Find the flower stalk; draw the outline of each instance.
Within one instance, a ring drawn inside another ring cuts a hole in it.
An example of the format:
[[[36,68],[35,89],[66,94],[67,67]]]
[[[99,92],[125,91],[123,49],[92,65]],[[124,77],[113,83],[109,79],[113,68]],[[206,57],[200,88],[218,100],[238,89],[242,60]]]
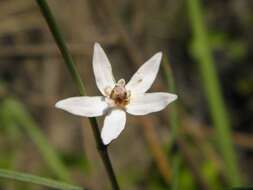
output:
[[[59,29],[51,12],[46,0],[36,0],[37,3],[47,23],[56,43],[62,55],[69,72],[70,72],[72,78],[74,82],[77,86],[80,95],[85,95],[85,88],[80,76],[77,71],[73,60],[64,41]],[[115,175],[107,150],[107,146],[103,144],[102,140],[100,136],[100,131],[97,122],[96,118],[92,117],[89,120],[92,127],[93,133],[96,141],[97,147],[97,148],[102,159],[112,186],[114,190],[119,190],[120,188]]]

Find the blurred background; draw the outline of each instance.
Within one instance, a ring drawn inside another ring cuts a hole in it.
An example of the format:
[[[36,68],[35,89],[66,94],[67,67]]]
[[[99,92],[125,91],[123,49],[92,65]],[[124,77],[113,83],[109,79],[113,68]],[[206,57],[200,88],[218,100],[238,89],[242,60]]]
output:
[[[100,43],[110,59],[116,79],[124,78],[128,80],[141,64],[158,51],[162,51],[164,56],[159,75],[150,91],[165,91],[178,93],[179,99],[160,112],[146,116],[138,117],[128,116],[126,129],[109,147],[109,152],[121,189],[139,190],[186,189],[224,189],[235,182],[238,186],[251,186],[253,178],[253,121],[252,117],[253,103],[253,72],[252,68],[253,54],[253,2],[249,0],[202,0],[177,0],[137,0],[133,1],[123,0],[118,1],[94,0],[48,0],[49,5],[73,57],[86,87],[87,95],[99,95],[92,71],[92,54],[94,42]],[[56,179],[92,189],[112,189],[97,151],[91,128],[87,119],[74,116],[54,108],[55,101],[79,95],[45,21],[35,1],[1,0],[0,5],[0,168],[8,169]],[[47,188],[0,178],[0,190],[41,189]],[[104,118],[98,118],[100,127]]]

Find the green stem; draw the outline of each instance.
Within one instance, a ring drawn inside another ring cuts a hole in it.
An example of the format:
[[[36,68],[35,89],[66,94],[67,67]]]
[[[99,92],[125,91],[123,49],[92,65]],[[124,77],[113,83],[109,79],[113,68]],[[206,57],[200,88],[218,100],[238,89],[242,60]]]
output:
[[[177,190],[181,189],[180,186],[180,180],[179,182],[180,174],[180,169],[182,160],[180,159],[182,159],[181,155],[177,152],[177,153],[173,155],[172,160],[172,167],[173,165],[172,170],[173,173],[172,177],[171,190]]]
[[[202,189],[207,190],[211,189],[209,185],[205,179],[201,174],[198,169],[198,164],[195,163],[194,159],[191,155],[191,154],[188,150],[184,140],[180,134],[179,128],[180,126],[179,119],[177,102],[174,103],[169,106],[171,110],[169,119],[171,130],[171,134],[172,138],[171,143],[169,149],[173,167],[173,171],[171,189],[174,190],[181,189],[180,186],[180,180],[179,182],[180,175],[180,171],[183,159],[183,155],[185,157],[185,161],[187,161],[190,168],[195,178],[197,183],[201,188]],[[168,58],[164,55],[164,60],[163,69],[168,88],[170,92],[176,93],[176,87],[174,81],[173,74],[169,64]]]
[[[61,182],[46,178],[33,175],[19,172],[4,169],[0,169],[0,178],[4,178],[9,179],[16,180],[18,181],[31,183],[48,187],[57,189],[66,190],[83,190],[83,188],[76,186],[70,185],[66,183]]]
[[[60,49],[62,55],[66,65],[73,79],[75,84],[77,85],[80,95],[84,95],[85,93],[85,88],[80,76],[77,71],[73,60],[69,52],[58,27],[51,12],[46,0],[36,0],[39,7],[46,21],[59,49]],[[90,123],[92,127],[93,132],[97,145],[100,155],[103,161],[105,167],[113,188],[114,190],[118,190],[120,189],[109,157],[107,149],[107,146],[104,145],[100,136],[100,133],[96,118],[89,118]]]
[[[224,161],[225,168],[228,181],[232,185],[240,185],[241,183],[239,171],[233,146],[231,138],[231,128],[229,120],[227,114],[218,79],[214,64],[215,63],[212,54],[211,49],[208,42],[208,34],[205,25],[203,21],[203,9],[199,0],[187,0],[188,4],[189,14],[190,19],[193,33],[194,41],[195,54],[194,54],[199,66],[200,72],[202,76],[204,89],[206,94],[213,122],[215,127],[219,145]]]
[[[180,169],[181,163],[181,154],[176,149],[174,153],[173,150],[173,146],[174,148],[177,144],[178,131],[179,125],[178,118],[177,105],[177,101],[170,106],[171,113],[170,111],[169,123],[171,130],[171,141],[169,149],[169,151],[173,168],[172,169],[172,179],[171,190],[176,190],[180,189],[179,180]],[[169,92],[176,93],[176,87],[174,81],[173,75],[169,64],[168,57],[165,55],[163,59],[162,68],[164,76],[167,86]]]
[[[168,90],[169,92],[177,94],[176,93],[176,87],[175,85],[172,71],[170,67],[168,59],[166,55],[164,55],[163,59],[164,61],[162,65],[164,77],[166,81]],[[178,122],[178,113],[176,107],[177,107],[176,104],[178,102],[174,102],[174,103],[170,105],[171,110],[172,110],[170,114],[170,124],[171,128],[172,142],[175,142],[178,134],[179,123]]]

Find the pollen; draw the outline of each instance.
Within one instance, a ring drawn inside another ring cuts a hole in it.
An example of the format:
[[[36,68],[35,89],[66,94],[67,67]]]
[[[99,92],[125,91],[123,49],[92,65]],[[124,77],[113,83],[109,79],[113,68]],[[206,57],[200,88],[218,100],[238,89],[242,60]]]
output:
[[[113,100],[115,105],[119,107],[125,107],[128,103],[129,105],[130,95],[130,91],[127,91],[125,87],[125,81],[124,79],[120,79],[116,84],[114,88],[112,90],[110,95],[110,99],[112,99]]]

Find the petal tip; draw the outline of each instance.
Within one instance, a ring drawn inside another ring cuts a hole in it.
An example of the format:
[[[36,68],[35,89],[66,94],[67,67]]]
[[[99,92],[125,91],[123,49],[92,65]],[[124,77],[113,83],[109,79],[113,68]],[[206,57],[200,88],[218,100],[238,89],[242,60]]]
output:
[[[63,100],[59,100],[61,101],[56,102],[55,106],[54,104],[55,108],[59,109],[64,110],[65,110],[65,108]]]
[[[170,102],[172,102],[178,99],[178,95],[174,94],[171,94],[170,97]]]
[[[161,60],[162,58],[163,53],[161,51],[157,53],[153,56],[156,58]]]
[[[162,51],[158,51],[160,52],[157,52],[157,56],[158,55],[162,57],[163,54]]]
[[[153,61],[157,64],[159,65],[161,63],[162,57],[162,52],[160,52],[162,51],[158,52],[151,57],[150,60],[152,60],[151,63]]]
[[[95,42],[94,45],[94,49],[101,48],[101,45],[97,42]]]
[[[61,107],[61,101],[57,101],[59,102],[56,102],[55,106],[54,104],[55,107],[60,109]]]
[[[107,138],[106,138],[102,135],[101,135],[102,141],[104,145],[107,145],[112,141],[110,140]]]

